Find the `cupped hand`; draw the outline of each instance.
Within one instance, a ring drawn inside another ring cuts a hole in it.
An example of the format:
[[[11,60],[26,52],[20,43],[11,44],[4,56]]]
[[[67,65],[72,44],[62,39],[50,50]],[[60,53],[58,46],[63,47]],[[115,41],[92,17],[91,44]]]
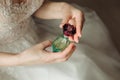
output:
[[[45,41],[43,42],[38,44],[30,48],[29,48],[21,53],[20,56],[21,65],[26,65],[41,64],[55,63],[62,62],[68,60],[76,48],[76,47],[72,42],[64,51],[60,52],[54,52],[56,53],[46,50],[46,47],[47,49],[50,45],[51,47],[51,42],[49,41]]]
[[[76,34],[73,36],[72,36],[68,38],[72,41],[74,41],[78,43],[79,42],[79,38],[80,38],[82,34],[82,30],[84,21],[84,16],[83,12],[77,9],[66,3],[65,3],[63,7],[62,12],[63,13],[62,16],[62,21],[60,25],[61,29],[64,25],[64,24],[69,23],[72,25],[74,25],[76,28]]]

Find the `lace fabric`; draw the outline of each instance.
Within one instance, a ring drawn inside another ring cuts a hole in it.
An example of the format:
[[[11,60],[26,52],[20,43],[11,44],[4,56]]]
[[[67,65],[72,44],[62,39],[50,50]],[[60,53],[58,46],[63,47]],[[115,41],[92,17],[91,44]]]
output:
[[[0,21],[0,45],[2,44],[9,43],[16,40],[25,34],[26,31],[27,33],[28,27],[31,27],[29,26],[33,24],[31,24],[31,19],[28,18],[42,5],[43,0],[27,0],[24,4],[23,2],[19,4],[20,3],[14,3],[13,5],[12,0],[1,0],[0,3],[0,18],[1,16]]]

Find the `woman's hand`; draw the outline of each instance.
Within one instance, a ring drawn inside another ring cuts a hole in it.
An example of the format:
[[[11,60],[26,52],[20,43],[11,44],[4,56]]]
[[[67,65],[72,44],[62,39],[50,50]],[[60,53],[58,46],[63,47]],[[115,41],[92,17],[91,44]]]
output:
[[[44,64],[53,63],[62,62],[68,60],[69,58],[72,54],[76,47],[75,46],[72,42],[64,51],[55,53],[48,51],[45,49],[51,45],[51,42],[49,41],[45,41],[32,47],[22,52],[19,56],[20,60],[19,59],[20,62],[18,63],[22,63],[19,65],[27,65],[40,64]]]
[[[81,38],[82,29],[84,21],[84,17],[83,12],[66,3],[64,2],[55,2],[47,1],[49,2],[45,2],[42,6],[43,7],[41,7],[34,13],[34,17],[35,16],[39,18],[46,19],[62,19],[62,21],[60,25],[60,27],[63,27],[64,24],[69,23],[75,26],[77,31],[76,30],[76,34],[72,37],[69,37],[69,39],[73,41],[78,42],[79,38],[80,36]]]
[[[82,29],[84,21],[84,17],[83,13],[79,10],[66,3],[64,3],[62,7],[61,14],[62,12],[62,21],[60,26],[61,28],[65,25],[63,24],[70,23],[72,26],[73,24],[76,28],[76,34],[73,36],[72,36],[68,38],[72,41],[74,41],[78,43],[80,36],[81,38]]]

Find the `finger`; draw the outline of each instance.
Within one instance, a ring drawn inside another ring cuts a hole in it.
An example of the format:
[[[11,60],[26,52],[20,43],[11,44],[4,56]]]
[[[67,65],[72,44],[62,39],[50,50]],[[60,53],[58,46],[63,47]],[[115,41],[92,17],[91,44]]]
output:
[[[45,41],[39,44],[38,46],[42,47],[40,48],[43,49],[44,49],[50,46],[51,46],[52,42],[50,40],[46,40],[48,41]]]
[[[75,46],[72,42],[64,51],[60,52],[51,53],[51,57],[54,59],[56,59],[65,58],[75,47]]]
[[[80,23],[81,19],[77,17],[76,20],[76,33],[80,38],[81,36],[81,21]]]
[[[56,59],[55,61],[56,63],[63,62],[67,61],[68,59],[69,58],[65,58],[61,59]]]
[[[75,28],[76,26],[75,22],[76,24],[75,19],[75,18],[73,18],[69,20],[69,24],[73,25]],[[69,39],[70,41],[74,41],[74,36],[70,36]]]
[[[71,18],[73,19],[70,19],[68,23],[72,25],[76,26],[75,22],[76,24],[75,19],[76,18]]]
[[[64,28],[63,27],[67,22],[68,24],[68,22],[70,18],[71,17],[67,17],[63,18],[63,19],[60,25],[60,28]]]
[[[76,47],[76,45],[67,57],[68,58],[70,58],[74,51],[75,51]]]
[[[75,19],[76,21],[76,27],[78,36],[81,37],[81,32],[83,24],[83,13],[80,12],[76,17]]]
[[[74,36],[74,40],[77,44],[79,41],[79,39],[78,34],[75,34]]]
[[[65,50],[61,52],[57,52],[51,53],[52,55],[56,57],[60,57],[65,54],[69,53],[72,49],[72,48],[76,47],[75,46],[72,42]]]
[[[72,43],[63,51],[62,51],[61,55],[63,58],[69,56],[67,55],[71,54],[72,51],[73,53],[73,51],[76,46]]]
[[[55,62],[64,62],[68,60],[71,56],[72,55],[76,48],[75,46],[69,53],[70,54],[65,57],[58,59],[57,58]]]

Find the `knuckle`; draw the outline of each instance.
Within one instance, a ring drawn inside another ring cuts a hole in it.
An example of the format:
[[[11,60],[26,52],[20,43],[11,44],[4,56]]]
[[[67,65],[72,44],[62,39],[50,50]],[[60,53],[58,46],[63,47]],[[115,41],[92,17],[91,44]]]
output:
[[[67,57],[67,55],[65,54],[64,54],[59,57],[63,59]]]
[[[52,43],[49,39],[48,42],[48,43]]]
[[[68,58],[65,58],[61,61],[64,62],[68,61]]]
[[[84,16],[84,13],[82,11],[78,11],[78,15],[80,16]]]
[[[52,41],[48,40],[46,42],[45,40],[44,46],[46,44],[50,44],[51,42]]]
[[[83,15],[83,12],[81,11],[79,11],[79,14]]]
[[[41,47],[45,46],[45,43],[41,43],[40,45]]]

